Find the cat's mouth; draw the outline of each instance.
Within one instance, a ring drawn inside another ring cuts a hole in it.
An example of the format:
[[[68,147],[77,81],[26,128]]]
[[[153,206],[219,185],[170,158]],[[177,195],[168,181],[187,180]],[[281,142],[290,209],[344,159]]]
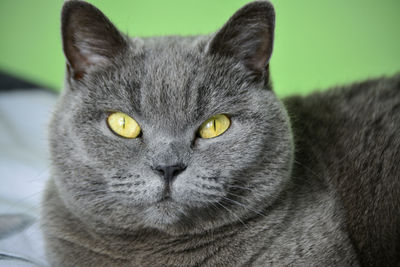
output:
[[[173,201],[171,194],[171,185],[168,183],[166,183],[163,190],[161,197],[161,199],[157,202],[161,203],[159,202],[166,202]]]
[[[163,193],[163,196],[156,202],[157,204],[162,203],[166,204],[168,203],[175,202],[173,198],[169,195],[164,195]]]
[[[160,211],[169,213],[171,212],[170,210],[175,208],[178,206],[180,206],[178,201],[173,197],[170,190],[163,190],[163,192],[159,195],[159,199],[157,200],[151,205]]]

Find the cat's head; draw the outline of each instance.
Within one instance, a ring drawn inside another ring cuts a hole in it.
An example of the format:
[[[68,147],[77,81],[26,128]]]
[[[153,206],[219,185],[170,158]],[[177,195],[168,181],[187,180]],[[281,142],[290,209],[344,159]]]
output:
[[[67,60],[66,87],[54,115],[51,126],[51,147],[54,178],[61,197],[71,211],[87,223],[103,224],[116,229],[154,228],[172,233],[200,231],[230,223],[241,223],[249,217],[255,216],[276,199],[290,176],[293,149],[290,129],[286,113],[270,87],[268,65],[272,51],[274,30],[274,11],[272,5],[266,1],[253,2],[240,9],[217,33],[209,36],[181,37],[130,38],[120,33],[100,11],[88,3],[77,1],[67,1],[62,12],[63,49]]]

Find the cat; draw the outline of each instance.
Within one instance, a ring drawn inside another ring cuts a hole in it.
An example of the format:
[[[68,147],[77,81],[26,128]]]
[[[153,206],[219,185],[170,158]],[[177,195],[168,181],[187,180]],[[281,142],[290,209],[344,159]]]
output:
[[[237,11],[218,32],[207,36],[130,38],[120,33],[105,15],[95,7],[83,1],[73,0],[65,2],[62,12],[63,48],[67,63],[65,87],[50,124],[50,144],[52,168],[44,197],[41,223],[45,239],[48,262],[54,266],[393,266],[400,263],[400,136],[400,75],[367,81],[306,96],[294,96],[279,100],[273,91],[269,75],[269,60],[272,54],[275,22],[275,13],[272,4],[266,1],[252,1]]]

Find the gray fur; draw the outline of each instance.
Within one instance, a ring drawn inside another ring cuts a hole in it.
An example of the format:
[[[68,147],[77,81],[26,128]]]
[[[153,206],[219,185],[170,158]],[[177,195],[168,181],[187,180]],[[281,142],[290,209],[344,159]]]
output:
[[[101,13],[91,5],[78,1],[68,1],[63,8],[63,38],[68,67],[65,89],[53,116],[50,137],[53,168],[43,203],[42,223],[47,244],[47,255],[52,266],[265,266],[288,265],[311,266],[355,266],[362,263],[360,249],[373,250],[357,238],[359,233],[352,228],[351,209],[357,212],[360,207],[347,205],[341,190],[352,187],[346,185],[347,172],[338,174],[342,161],[336,149],[342,140],[329,138],[328,129],[334,137],[343,135],[359,149],[363,142],[357,132],[347,132],[348,118],[359,119],[364,132],[374,126],[363,122],[370,118],[358,113],[358,106],[347,101],[346,95],[354,95],[358,105],[363,105],[364,92],[355,87],[309,97],[287,99],[284,106],[271,90],[267,64],[272,50],[274,19],[273,6],[267,2],[253,2],[238,11],[216,35],[191,37],[163,37],[129,39],[121,35]],[[400,100],[398,78],[366,85],[366,91],[376,92],[375,101],[386,108],[373,111],[374,116],[393,116],[394,121],[382,134],[390,136],[391,146],[400,145],[394,134],[399,127],[399,114],[394,111]],[[142,128],[142,136],[136,139],[125,139],[113,134],[107,126],[106,119],[110,111],[121,111],[135,118]],[[212,139],[202,139],[197,136],[197,128],[209,117],[223,113],[229,115],[233,124],[223,135]],[[171,187],[172,201],[161,201],[165,181],[154,170],[155,166],[183,164],[188,167],[176,178]],[[392,97],[379,103],[379,87],[385,87]],[[398,168],[382,168],[382,172],[390,179],[399,173]],[[390,194],[388,202],[395,206],[386,207],[390,214],[397,205]],[[398,162],[399,154],[388,154],[388,162]],[[345,161],[360,160],[360,154],[349,154]],[[326,127],[331,117],[338,116],[335,127]],[[381,146],[371,146],[370,155],[381,152]],[[325,112],[318,117],[320,105]],[[104,31],[112,37],[104,39]],[[348,116],[340,117],[345,109]],[[70,22],[76,30],[70,31]]]

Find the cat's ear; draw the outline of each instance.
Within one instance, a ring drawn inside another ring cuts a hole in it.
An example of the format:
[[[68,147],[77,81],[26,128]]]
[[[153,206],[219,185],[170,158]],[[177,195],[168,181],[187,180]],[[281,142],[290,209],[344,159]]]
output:
[[[73,79],[79,79],[96,67],[103,66],[109,64],[115,56],[127,47],[127,42],[125,38],[103,13],[91,4],[82,1],[74,0],[66,1],[62,10],[62,29],[63,49],[66,57],[69,76]]]
[[[247,4],[236,12],[222,28],[218,31],[209,44],[208,52],[212,54],[218,54],[222,56],[231,57],[238,59],[249,69],[258,73],[264,73],[268,65],[272,52],[273,46],[275,19],[275,13],[272,4],[266,1],[258,1]]]

